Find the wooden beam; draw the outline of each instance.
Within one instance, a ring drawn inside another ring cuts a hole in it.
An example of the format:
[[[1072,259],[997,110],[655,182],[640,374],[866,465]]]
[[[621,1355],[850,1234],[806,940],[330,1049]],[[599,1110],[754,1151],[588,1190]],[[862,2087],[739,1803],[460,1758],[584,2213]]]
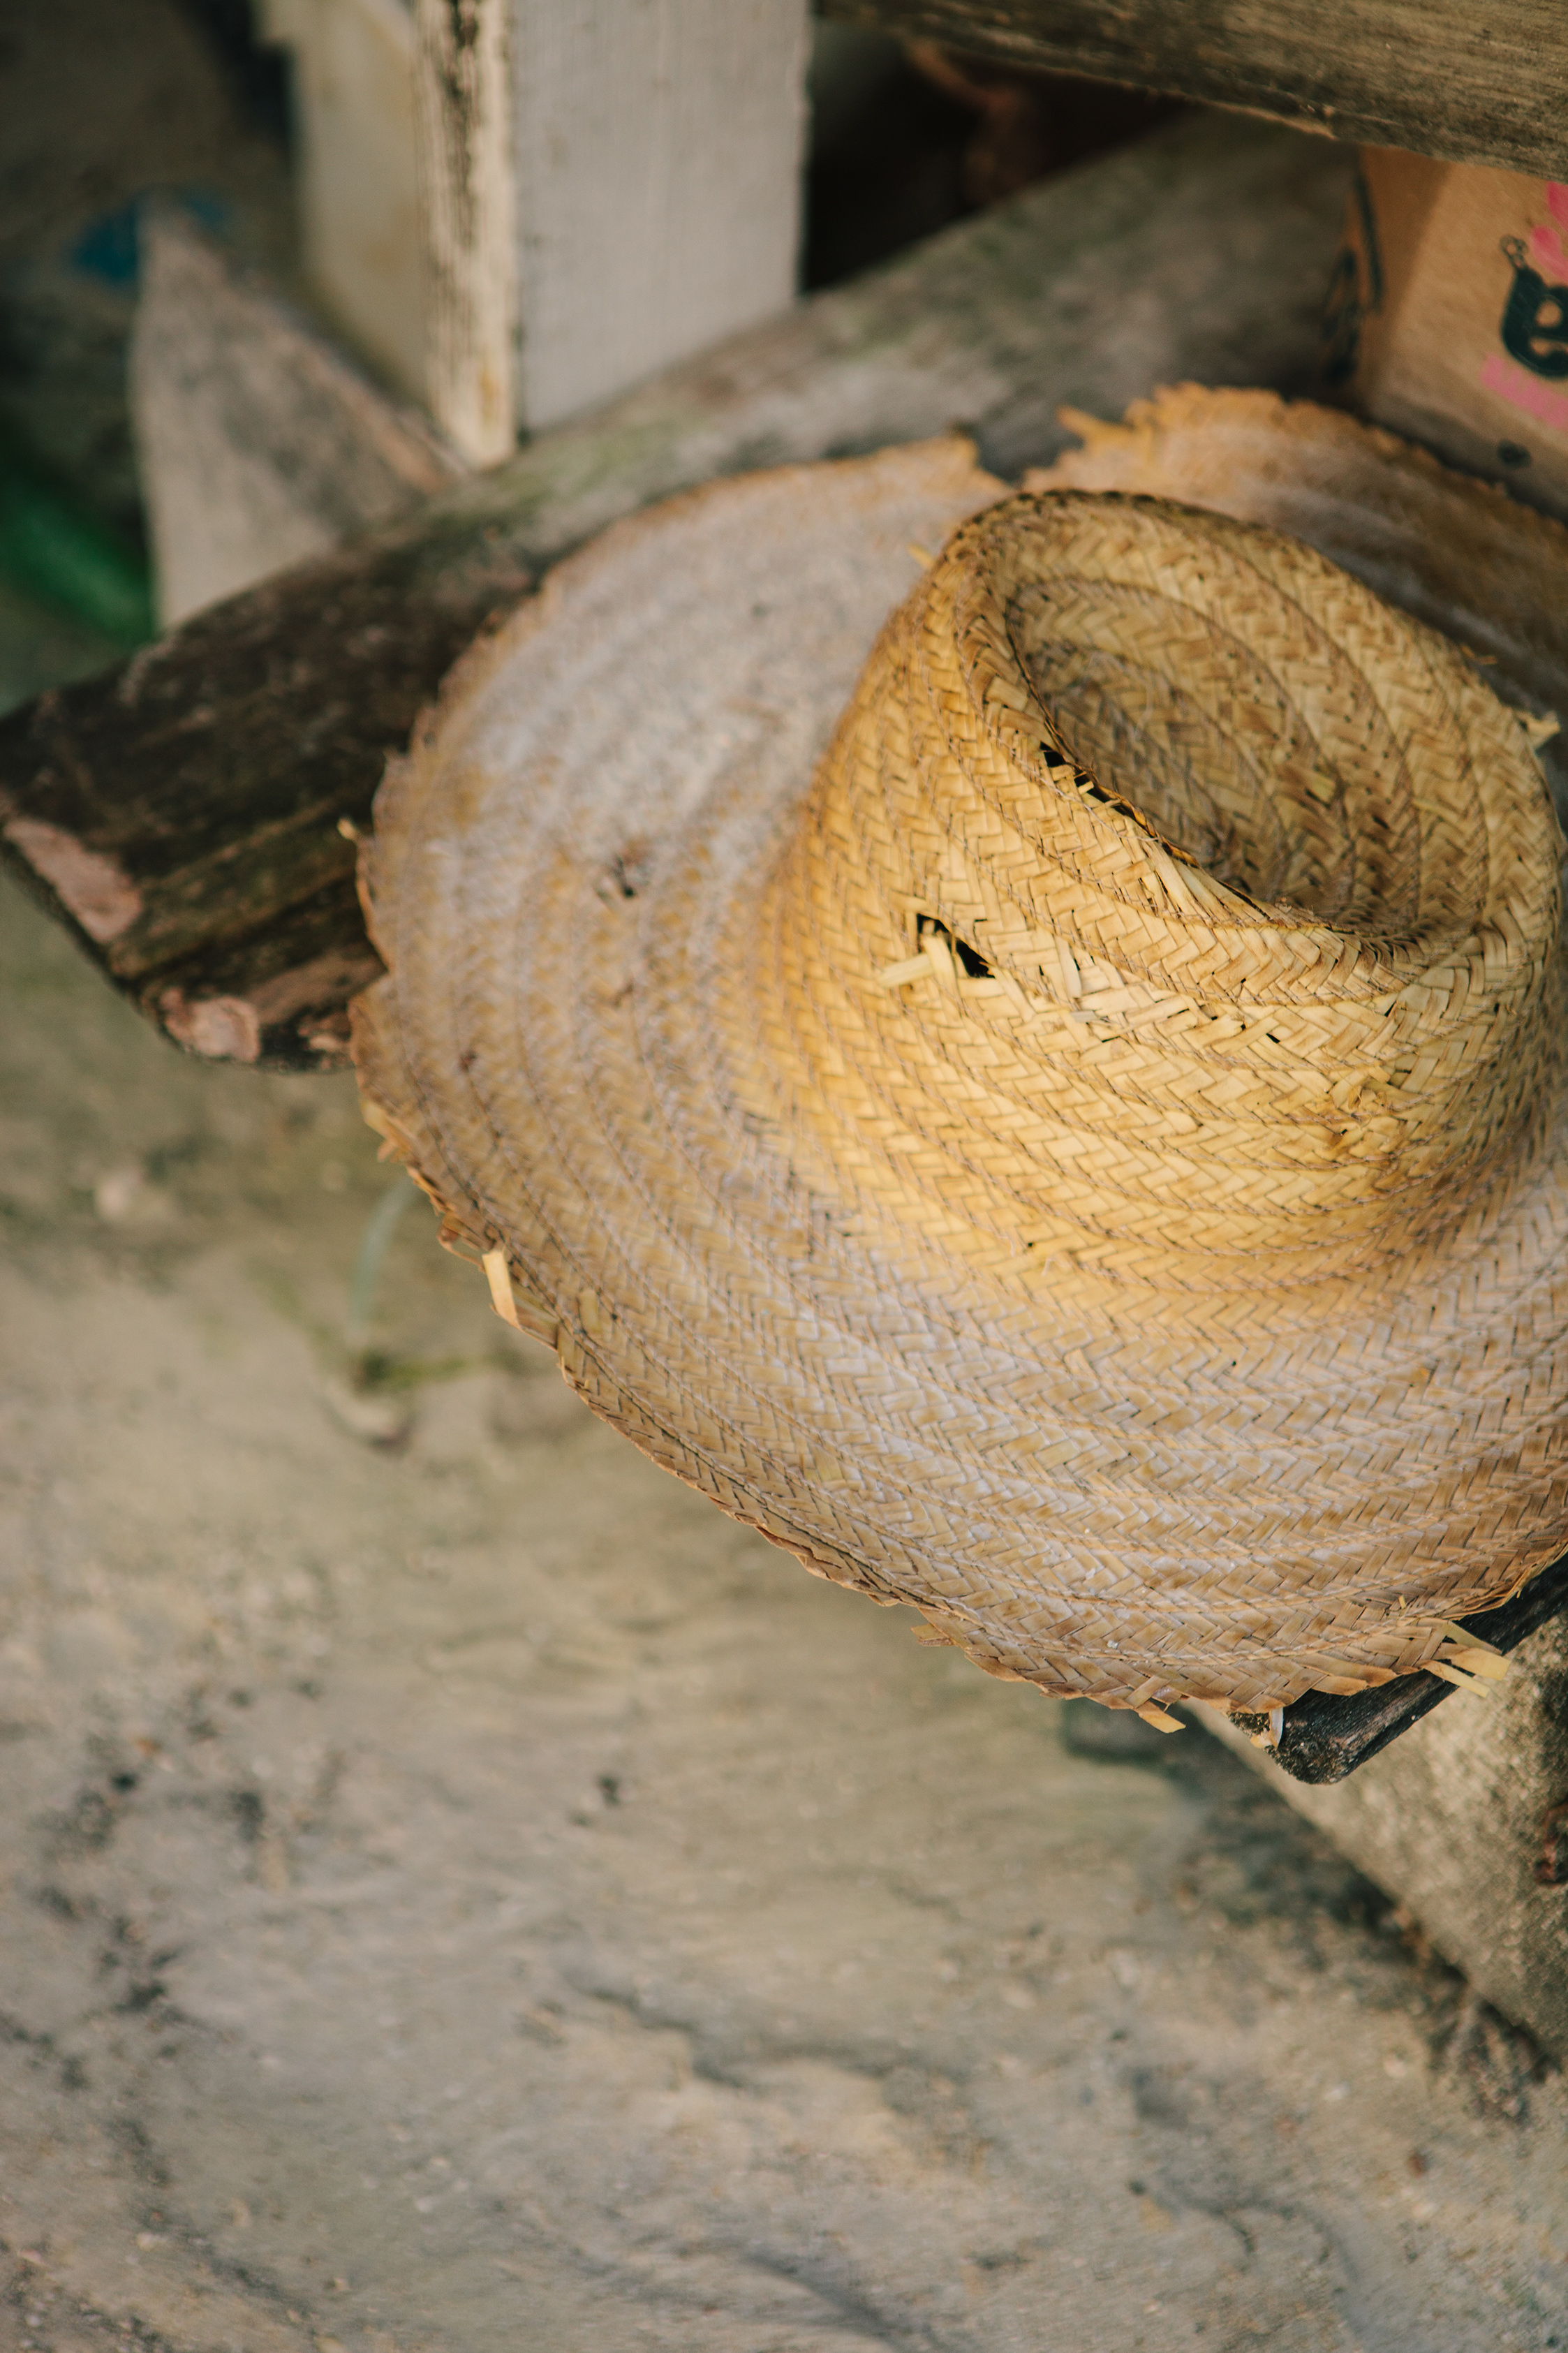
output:
[[[1292,1746],[1292,1716],[1321,1732],[1336,1705],[1363,1712],[1370,1738],[1333,1773],[1313,1781],[1279,1778],[1267,1749],[1252,1745],[1239,1725],[1205,1707],[1193,1712],[1405,1912],[1440,1955],[1467,1976],[1474,1995],[1533,2032],[1549,2052],[1568,2059],[1568,1919],[1564,1908],[1563,1799],[1568,1794],[1568,1727],[1562,1703],[1568,1669],[1568,1570],[1561,1562],[1534,1578],[1510,1606],[1466,1621],[1483,1641],[1511,1652],[1510,1672],[1483,1698],[1421,1675],[1412,1680],[1447,1694],[1434,1715],[1422,1710],[1418,1737],[1398,1737],[1416,1718],[1392,1715],[1390,1695],[1404,1696],[1403,1682],[1342,1704],[1317,1694],[1287,1712],[1283,1749]],[[1535,1620],[1526,1639],[1517,1611]]]
[[[1555,178],[1568,177],[1568,10],[1560,0],[827,0],[825,14],[1036,69],[1079,74],[1261,114],[1341,140]]]
[[[466,470],[431,431],[422,413],[392,399],[344,359],[342,350],[198,227],[183,206],[150,201],[142,207],[139,233],[139,289],[127,373],[139,478],[153,555],[158,614],[164,628],[419,503]]]

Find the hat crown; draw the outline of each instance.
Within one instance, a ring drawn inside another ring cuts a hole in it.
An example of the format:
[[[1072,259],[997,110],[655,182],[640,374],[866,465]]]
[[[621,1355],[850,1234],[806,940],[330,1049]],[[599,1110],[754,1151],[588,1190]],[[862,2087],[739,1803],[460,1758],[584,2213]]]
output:
[[[1497,1201],[1526,1156],[1562,995],[1556,823],[1521,729],[1450,648],[1300,543],[1210,514],[1059,492],[1009,499],[963,528],[884,633],[822,768],[776,888],[802,942],[802,1022],[818,1054],[859,1072],[868,1190],[910,1193],[972,1252],[1016,1251],[1179,1286],[1261,1287],[1386,1266]],[[823,1097],[841,1152],[845,1098]]]

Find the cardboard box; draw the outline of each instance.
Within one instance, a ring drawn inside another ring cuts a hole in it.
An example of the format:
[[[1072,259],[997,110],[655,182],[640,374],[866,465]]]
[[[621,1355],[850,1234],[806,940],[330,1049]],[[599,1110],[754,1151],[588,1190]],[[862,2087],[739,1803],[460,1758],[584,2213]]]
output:
[[[1323,371],[1327,394],[1469,471],[1504,482],[1521,500],[1568,517],[1568,185],[1477,166],[1448,164],[1392,151],[1363,150],[1324,317]]]

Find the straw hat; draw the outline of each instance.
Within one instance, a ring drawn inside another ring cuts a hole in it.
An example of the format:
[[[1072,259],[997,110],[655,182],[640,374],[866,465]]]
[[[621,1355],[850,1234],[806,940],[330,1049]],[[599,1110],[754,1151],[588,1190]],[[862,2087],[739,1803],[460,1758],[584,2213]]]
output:
[[[1451,1619],[1502,1599],[1568,1538],[1568,1146],[1557,831],[1527,731],[1456,649],[1298,541],[1211,512],[1057,487],[1010,497],[954,441],[721,482],[612,529],[469,658],[382,789],[362,883],[388,976],[357,1002],[354,1049],[368,1115],[441,1207],[444,1240],[483,1262],[500,1311],[555,1345],[571,1385],[648,1453],[826,1577],[922,1611],[930,1630],[994,1672],[1153,1715],[1184,1695],[1255,1710],[1378,1682],[1440,1657]]]

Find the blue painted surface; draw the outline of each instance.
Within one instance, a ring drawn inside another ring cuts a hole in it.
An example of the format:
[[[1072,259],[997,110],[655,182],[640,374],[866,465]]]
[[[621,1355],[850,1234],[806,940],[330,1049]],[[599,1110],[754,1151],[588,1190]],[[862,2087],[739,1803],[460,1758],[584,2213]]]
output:
[[[79,232],[68,251],[68,263],[75,269],[119,290],[134,291],[139,273],[138,196],[89,222]],[[215,190],[198,185],[183,187],[174,192],[177,201],[203,228],[220,236],[226,233],[232,219],[232,205]]]

